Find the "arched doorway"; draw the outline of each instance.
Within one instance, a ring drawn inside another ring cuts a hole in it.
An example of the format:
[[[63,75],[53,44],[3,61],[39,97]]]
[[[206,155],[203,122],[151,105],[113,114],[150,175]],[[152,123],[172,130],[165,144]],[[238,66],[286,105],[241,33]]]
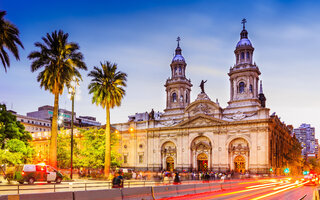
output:
[[[166,162],[166,169],[169,171],[173,171],[174,169],[174,159],[170,156],[171,157],[167,157]]]
[[[191,143],[191,152],[192,166],[192,170],[205,171],[211,170],[212,164],[212,146],[211,142],[209,138],[205,136],[198,136],[200,137],[196,137]]]
[[[175,168],[175,164],[174,162],[177,158],[177,151],[176,147],[174,143],[170,141],[168,141],[164,143],[161,148],[161,158],[162,162],[161,165],[161,169],[164,169],[168,171],[173,171]]]
[[[235,172],[240,173],[244,173],[246,168],[244,167],[246,166],[245,159],[244,157],[239,155],[240,156],[236,156],[234,160]]]
[[[245,171],[249,169],[250,151],[249,144],[247,140],[243,138],[239,137],[232,140],[229,144],[228,153],[229,153],[229,157],[230,169],[235,171],[237,173],[242,173],[247,172]]]
[[[208,156],[204,153],[202,153],[197,156],[197,161],[198,171],[207,171],[208,169]]]

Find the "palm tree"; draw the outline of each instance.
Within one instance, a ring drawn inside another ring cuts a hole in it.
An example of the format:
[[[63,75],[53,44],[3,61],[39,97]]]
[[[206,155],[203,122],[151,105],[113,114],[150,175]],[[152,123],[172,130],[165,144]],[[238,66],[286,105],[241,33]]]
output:
[[[24,48],[19,38],[19,31],[15,25],[8,21],[4,19],[5,14],[6,16],[6,11],[0,11],[0,58],[2,62],[2,63],[6,73],[8,68],[10,67],[10,62],[9,57],[5,49],[5,48],[11,52],[17,60],[20,60],[19,56],[18,45],[23,48]]]
[[[105,166],[104,173],[106,177],[108,177],[111,163],[111,149],[110,140],[111,136],[110,129],[110,110],[116,106],[121,106],[121,101],[125,93],[124,87],[126,87],[127,74],[117,70],[117,64],[109,62],[101,63],[100,62],[101,68],[96,67],[87,75],[92,78],[91,82],[88,87],[89,91],[89,94],[93,94],[92,103],[99,105],[106,109],[106,125],[105,136],[106,134],[105,141]]]
[[[40,87],[50,91],[54,96],[54,108],[52,120],[52,124],[50,144],[49,155],[49,161],[52,166],[57,167],[57,145],[58,123],[57,125],[59,102],[59,97],[63,92],[64,86],[69,84],[73,76],[77,77],[82,80],[81,75],[78,70],[79,69],[87,70],[86,64],[83,61],[83,54],[79,50],[79,45],[72,42],[68,42],[68,33],[64,33],[61,29],[59,32],[55,31],[51,33],[51,35],[47,33],[46,37],[41,37],[44,43],[36,42],[35,46],[41,49],[38,51],[34,51],[29,54],[28,58],[33,61],[31,65],[31,71],[34,72],[42,68],[44,69],[39,73],[37,77],[37,81],[40,82]]]

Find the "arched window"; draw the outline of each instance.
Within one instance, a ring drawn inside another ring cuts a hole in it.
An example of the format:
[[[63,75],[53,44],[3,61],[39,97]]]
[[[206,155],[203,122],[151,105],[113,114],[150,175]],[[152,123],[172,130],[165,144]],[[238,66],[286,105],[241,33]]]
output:
[[[239,93],[243,93],[245,89],[245,85],[244,82],[240,82],[239,85]]]
[[[250,59],[250,54],[251,53],[247,52],[247,59]]]
[[[251,83],[249,89],[252,94],[253,92],[253,87]]]
[[[183,95],[181,95],[180,98],[180,102],[183,102]]]
[[[188,93],[186,93],[186,103],[188,103]]]
[[[239,54],[237,54],[237,62],[239,59]]]
[[[182,74],[182,70],[180,65],[179,67],[179,72],[180,76]]]
[[[244,59],[245,54],[243,53],[245,52],[241,52],[241,59]]]
[[[177,72],[177,67],[174,67],[174,73],[176,76]]]
[[[173,93],[172,96],[172,102],[177,102],[177,97],[176,93]]]

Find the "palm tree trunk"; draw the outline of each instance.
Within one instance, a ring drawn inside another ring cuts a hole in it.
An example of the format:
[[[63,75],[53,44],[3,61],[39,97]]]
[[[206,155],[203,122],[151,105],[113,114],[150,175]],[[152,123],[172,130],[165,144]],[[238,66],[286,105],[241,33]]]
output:
[[[57,168],[57,143],[58,125],[57,121],[58,119],[59,98],[59,93],[55,93],[54,102],[54,107],[52,121],[51,136],[50,141],[49,158],[49,162],[52,167]]]
[[[105,139],[105,148],[106,146],[105,155],[105,166],[104,171],[105,177],[108,177],[110,172],[111,158],[111,154],[110,137],[110,109],[108,104],[106,107],[106,122]]]

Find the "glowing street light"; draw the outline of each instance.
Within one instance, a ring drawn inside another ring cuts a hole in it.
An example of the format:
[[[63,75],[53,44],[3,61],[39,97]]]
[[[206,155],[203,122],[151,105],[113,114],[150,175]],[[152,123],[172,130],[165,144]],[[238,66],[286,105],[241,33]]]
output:
[[[72,179],[73,171],[73,132],[74,114],[74,99],[80,96],[79,93],[80,92],[79,87],[79,79],[75,77],[73,77],[72,80],[69,85],[68,87],[69,95],[70,99],[71,97],[72,104],[72,108],[71,125],[71,164],[70,168],[71,168],[70,178]]]
[[[60,127],[63,123],[63,119],[64,120],[62,115],[61,114],[58,118],[58,124]]]

